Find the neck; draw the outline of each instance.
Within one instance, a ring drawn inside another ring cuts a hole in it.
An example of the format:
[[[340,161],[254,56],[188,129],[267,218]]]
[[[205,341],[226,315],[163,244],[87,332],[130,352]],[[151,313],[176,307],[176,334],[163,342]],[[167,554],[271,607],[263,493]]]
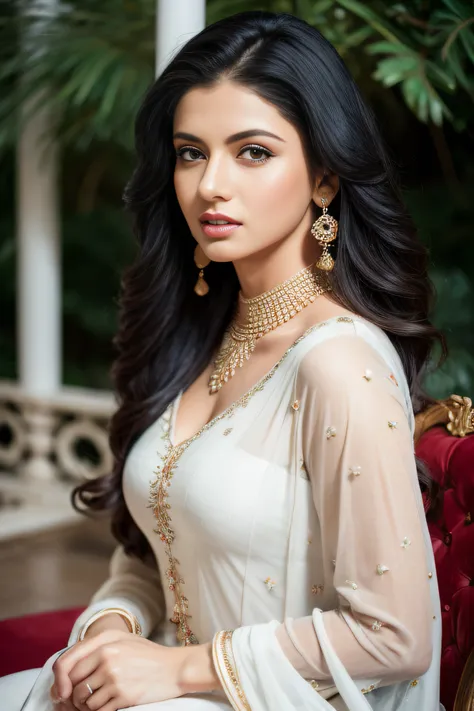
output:
[[[317,260],[321,250],[313,239],[314,245],[310,242],[304,243],[296,250],[294,244],[281,243],[276,246],[272,246],[258,253],[233,263],[240,283],[241,293],[244,298],[252,298],[271,290]]]

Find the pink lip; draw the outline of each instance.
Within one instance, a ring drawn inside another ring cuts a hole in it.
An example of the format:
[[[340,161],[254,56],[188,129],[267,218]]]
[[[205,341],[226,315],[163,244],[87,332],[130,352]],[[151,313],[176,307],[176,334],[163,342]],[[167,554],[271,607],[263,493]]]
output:
[[[230,217],[222,213],[216,212],[215,213],[209,212],[204,212],[199,218],[200,221],[203,222],[210,220],[224,220],[231,223],[236,224],[242,224]]]
[[[209,237],[226,237],[242,225],[236,223],[225,225],[213,225],[205,223],[201,223],[202,231]],[[225,219],[223,218],[214,218],[217,219]]]

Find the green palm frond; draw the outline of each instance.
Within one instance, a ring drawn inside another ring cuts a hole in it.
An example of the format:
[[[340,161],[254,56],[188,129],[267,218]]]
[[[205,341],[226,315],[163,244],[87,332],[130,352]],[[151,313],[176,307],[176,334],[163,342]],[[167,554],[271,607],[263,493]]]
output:
[[[430,120],[437,125],[441,125],[444,117],[452,120],[452,113],[440,96],[436,87],[446,92],[453,92],[455,88],[455,82],[452,76],[438,66],[432,61],[426,59],[419,53],[399,43],[382,42],[372,43],[368,48],[368,52],[372,54],[383,54],[388,56],[379,61],[373,77],[385,86],[390,87],[399,84],[408,107],[424,122]]]
[[[378,2],[362,3],[357,0],[337,0],[337,4],[368,25],[383,39],[379,41],[365,42],[365,50],[370,55],[378,57],[373,77],[385,87],[399,86],[406,104],[422,122],[430,121],[440,126],[445,118],[462,127],[462,122],[449,107],[449,97],[459,89],[464,90],[474,100],[473,66],[474,62],[474,6],[467,0],[440,0],[432,5],[431,14],[427,16],[425,6],[418,0],[413,0],[389,6]]]
[[[59,2],[54,15],[40,1],[27,11],[17,2],[16,12],[2,32],[10,37],[10,47],[16,43],[16,48],[2,64],[0,71],[0,85],[8,85],[10,89],[0,103],[0,138],[3,142],[14,141],[23,121],[46,104],[55,118],[59,140],[85,149],[93,139],[114,141],[128,148],[132,145],[133,119],[146,89],[153,79],[155,22],[154,15],[155,3],[150,0],[130,3],[104,0],[99,5],[91,0],[75,0],[67,4]],[[27,104],[29,109],[25,112],[19,110]]]

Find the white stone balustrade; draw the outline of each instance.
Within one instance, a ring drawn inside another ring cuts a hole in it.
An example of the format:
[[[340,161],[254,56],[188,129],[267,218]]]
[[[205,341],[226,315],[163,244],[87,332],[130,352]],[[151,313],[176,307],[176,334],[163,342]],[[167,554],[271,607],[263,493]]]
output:
[[[101,476],[111,471],[113,460],[108,443],[108,424],[116,406],[112,393],[64,387],[48,397],[31,395],[15,383],[0,380],[0,499],[0,538],[10,535],[39,529],[76,519],[77,515],[70,504],[70,494],[74,485],[88,478]]]

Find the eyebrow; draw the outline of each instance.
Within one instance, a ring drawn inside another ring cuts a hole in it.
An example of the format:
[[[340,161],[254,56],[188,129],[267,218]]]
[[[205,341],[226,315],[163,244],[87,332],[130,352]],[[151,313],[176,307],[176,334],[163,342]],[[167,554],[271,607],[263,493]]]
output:
[[[230,136],[225,140],[225,144],[228,145],[241,140],[255,136],[264,136],[276,139],[282,142],[286,142],[282,138],[268,131],[261,129],[250,129],[245,131],[239,132]],[[184,132],[178,132],[174,134],[173,139],[176,139],[180,138],[186,140],[200,143],[204,143],[204,141],[198,137],[192,134]]]

